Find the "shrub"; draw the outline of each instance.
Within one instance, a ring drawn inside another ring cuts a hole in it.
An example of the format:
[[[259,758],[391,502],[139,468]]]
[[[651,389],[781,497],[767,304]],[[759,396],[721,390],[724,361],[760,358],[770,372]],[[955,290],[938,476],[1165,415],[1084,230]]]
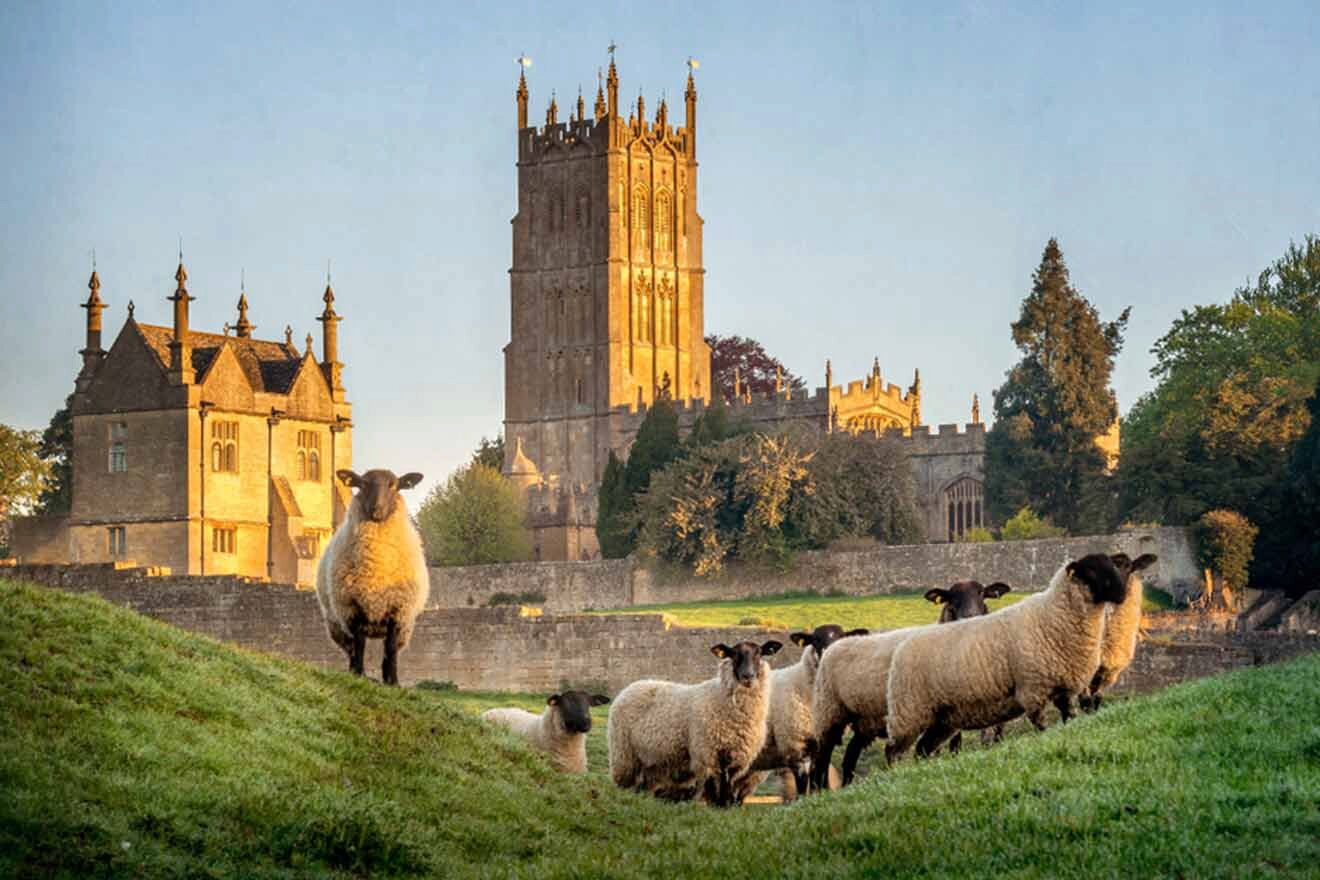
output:
[[[545,594],[536,591],[529,591],[520,593],[500,592],[493,593],[487,603],[488,608],[503,605],[536,605],[543,604],[546,600]]]
[[[1028,507],[1024,507],[1005,523],[1000,532],[1000,539],[1004,541],[1029,540],[1067,536],[1066,530],[1055,526],[1046,518],[1039,517]]]
[[[782,630],[787,630],[789,627],[785,624],[774,619],[755,616],[744,616],[738,620],[737,625],[742,626],[754,626],[767,629]]]
[[[1258,528],[1242,515],[1233,511],[1220,509],[1208,511],[1197,522],[1194,529],[1196,540],[1198,561],[1201,565],[1222,577],[1224,584],[1232,589],[1240,589],[1246,585],[1248,567],[1253,557]]]
[[[994,535],[989,529],[982,527],[975,527],[968,530],[958,537],[958,542],[969,543],[986,543],[995,541]]]
[[[524,524],[525,505],[516,489],[498,471],[480,464],[471,464],[454,472],[445,483],[432,489],[418,510],[417,523],[424,540],[428,560],[436,565],[451,566],[500,563],[526,560],[531,557],[531,541]]]

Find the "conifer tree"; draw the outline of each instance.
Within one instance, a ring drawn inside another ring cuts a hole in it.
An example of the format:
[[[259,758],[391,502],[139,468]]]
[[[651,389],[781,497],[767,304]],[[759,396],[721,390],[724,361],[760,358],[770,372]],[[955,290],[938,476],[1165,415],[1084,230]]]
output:
[[[1110,428],[1117,416],[1117,404],[1109,383],[1130,310],[1125,310],[1114,322],[1102,323],[1096,309],[1071,284],[1059,245],[1053,238],[1048,242],[1017,321],[1012,324],[1012,337],[1023,357],[1008,373],[1004,384],[994,394],[996,423],[986,440],[986,496],[991,518],[1000,522],[1027,506],[1072,532],[1106,530],[1112,502],[1105,459],[1094,440]]]
[[[630,497],[624,484],[624,466],[611,449],[604,471],[598,497],[597,522],[596,526],[598,541],[602,556],[606,558],[624,558],[632,549],[630,541],[631,526],[626,517],[631,508]]]
[[[1289,463],[1288,514],[1286,521],[1291,527],[1292,564],[1287,573],[1295,589],[1300,585],[1310,586],[1320,582],[1320,529],[1316,524],[1320,516],[1320,381],[1307,404],[1311,420],[1306,432],[1296,444]]]
[[[635,550],[638,527],[636,509],[637,497],[649,487],[652,476],[682,454],[677,412],[669,398],[661,396],[654,401],[641,424],[625,465],[621,465],[612,452],[602,479],[597,512],[597,535],[602,554],[607,558],[622,558]]]

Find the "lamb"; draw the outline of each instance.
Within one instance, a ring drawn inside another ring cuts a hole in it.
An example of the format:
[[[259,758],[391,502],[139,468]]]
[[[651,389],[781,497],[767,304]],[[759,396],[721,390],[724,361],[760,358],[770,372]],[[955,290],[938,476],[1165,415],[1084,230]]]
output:
[[[495,708],[483,712],[480,717],[484,721],[506,727],[524,739],[535,748],[547,754],[558,769],[568,773],[587,773],[586,736],[592,727],[591,707],[609,704],[609,698],[602,695],[590,695],[580,690],[569,690],[548,697],[547,706],[539,715],[517,708]]]
[[[1093,712],[1100,707],[1103,691],[1112,686],[1133,659],[1139,638],[1144,591],[1139,573],[1159,560],[1154,554],[1144,554],[1132,561],[1124,554],[1116,554],[1110,557],[1126,580],[1128,595],[1120,605],[1108,607],[1101,648],[1100,664],[1088,687],[1079,697],[1079,705],[1084,711]]]
[[[343,522],[330,541],[317,567],[316,595],[331,638],[348,655],[352,674],[363,675],[366,638],[384,638],[383,683],[398,686],[397,657],[409,642],[416,619],[429,597],[429,576],[420,537],[398,492],[414,487],[424,478],[415,472],[398,477],[389,470],[375,469],[360,475],[347,469],[337,471],[336,477],[356,491]]]
[[[1071,699],[1088,685],[1098,667],[1107,605],[1121,604],[1127,593],[1126,580],[1106,554],[1091,554],[1060,567],[1046,590],[993,614],[924,629],[909,635],[895,650],[889,670],[886,759],[891,763],[917,740],[917,755],[928,756],[958,729],[979,729],[1000,724],[1024,714],[1039,729],[1045,729],[1044,712],[1052,701],[1066,724],[1071,716]]]
[[[812,696],[819,660],[829,646],[842,638],[868,635],[867,629],[844,630],[840,625],[822,625],[811,632],[794,632],[789,639],[803,651],[797,664],[772,671],[766,740],[760,754],[752,764],[751,771],[769,771],[783,768],[785,800],[790,802],[798,793],[807,794],[812,753],[816,749],[811,711]],[[755,772],[745,777],[744,795],[754,790],[764,776]]]
[[[763,659],[779,652],[782,643],[772,640],[759,645],[745,640],[734,645],[716,644],[710,650],[720,660],[716,677],[698,684],[686,685],[655,679],[633,682],[615,697],[607,728],[611,777],[618,787],[645,790],[669,799],[690,799],[700,793],[708,803],[721,807],[736,804],[744,791],[737,785],[764,747],[771,686],[770,665]]]
[[[833,750],[841,741],[847,726],[852,725],[854,733],[845,752],[842,769],[842,786],[851,784],[860,755],[877,738],[886,736],[887,684],[890,664],[897,648],[911,635],[938,625],[932,624],[881,633],[837,644],[822,658],[813,697],[812,713],[817,752],[813,759],[812,784],[820,790],[827,784]],[[1012,588],[999,582],[986,587],[975,581],[963,581],[944,589],[932,589],[925,594],[928,600],[943,605],[940,622],[957,620],[966,615],[981,615],[989,611],[983,599],[999,597]]]

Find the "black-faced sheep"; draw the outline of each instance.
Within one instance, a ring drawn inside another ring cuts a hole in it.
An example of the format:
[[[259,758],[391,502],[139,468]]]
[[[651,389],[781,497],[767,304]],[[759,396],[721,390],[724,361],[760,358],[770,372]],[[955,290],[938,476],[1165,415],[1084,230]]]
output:
[[[1101,704],[1102,692],[1112,686],[1133,659],[1139,638],[1145,587],[1139,573],[1159,560],[1154,554],[1143,554],[1133,562],[1124,554],[1115,554],[1110,558],[1127,581],[1127,596],[1121,604],[1107,607],[1100,657],[1100,664],[1087,688],[1079,697],[1079,706],[1085,711],[1095,711]]]
[[[1045,729],[1044,711],[1053,702],[1065,722],[1071,717],[1071,700],[1089,684],[1098,666],[1106,606],[1121,603],[1126,595],[1126,581],[1106,554],[1092,554],[1060,567],[1048,589],[994,614],[921,629],[903,640],[893,654],[889,672],[886,758],[891,763],[918,739],[918,755],[927,756],[959,729],[985,729],[1025,714],[1038,729]]]
[[[999,598],[1012,589],[1009,585],[998,581],[986,587],[974,580],[959,581],[948,588],[934,588],[925,592],[925,599],[942,607],[938,623],[946,623],[989,614],[989,609],[985,600]],[[982,731],[981,739],[983,744],[998,742],[1003,738],[1004,725],[997,725],[992,729]],[[962,734],[959,730],[949,742],[948,747],[951,754],[960,752]]]
[[[387,685],[398,685],[397,656],[409,643],[415,621],[429,595],[429,577],[421,539],[398,492],[415,487],[422,479],[421,473],[409,473],[397,478],[391,471],[377,469],[360,476],[351,470],[338,470],[336,477],[357,491],[348,507],[347,515],[329,543],[317,569],[316,594],[331,638],[349,656],[351,673],[363,675],[366,638],[384,638],[382,678]]]
[[[719,659],[717,677],[692,686],[654,679],[633,682],[615,697],[607,727],[611,776],[618,787],[642,789],[670,799],[689,799],[700,794],[712,805],[725,806],[736,804],[742,791],[737,785],[761,751],[765,741],[772,673],[765,659],[783,647],[774,639],[760,645],[744,641],[732,646],[717,644],[710,649]]]
[[[506,727],[524,739],[535,748],[547,754],[559,770],[571,773],[583,773],[587,772],[586,737],[592,728],[591,707],[609,704],[609,698],[602,695],[592,695],[580,690],[569,690],[548,697],[546,707],[539,715],[514,707],[489,709],[481,714],[481,720]]]

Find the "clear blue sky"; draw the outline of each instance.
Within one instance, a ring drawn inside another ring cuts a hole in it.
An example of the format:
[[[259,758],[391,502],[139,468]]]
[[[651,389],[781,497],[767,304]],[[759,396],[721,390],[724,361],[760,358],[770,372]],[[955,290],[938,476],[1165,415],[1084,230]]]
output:
[[[216,330],[233,318],[242,268],[259,336],[315,330],[327,258],[332,257],[359,466],[425,471],[428,485],[462,462],[481,435],[498,432],[503,409],[501,348],[508,340],[509,221],[515,210],[515,56],[531,55],[532,118],[541,118],[553,87],[565,108],[580,84],[590,97],[609,40],[616,40],[623,96],[680,99],[688,54],[700,59],[700,210],[706,221],[707,331],[753,335],[815,387],[830,356],[838,379],[860,377],[878,355],[886,380],[904,383],[921,367],[927,422],[965,421],[974,390],[985,403],[1016,356],[1008,332],[1047,238],[1058,236],[1075,283],[1108,318],[1135,307],[1114,383],[1124,410],[1149,386],[1150,346],[1184,306],[1223,299],[1306,233],[1320,229],[1320,4],[1158,4],[1159,13],[1112,4],[920,4],[589,4],[463,4],[155,4],[18,2],[0,7],[0,422],[40,428],[69,391],[78,368],[90,251],[96,249],[111,338],[135,299],[138,318],[167,325],[178,235],[183,235],[196,328]]]

